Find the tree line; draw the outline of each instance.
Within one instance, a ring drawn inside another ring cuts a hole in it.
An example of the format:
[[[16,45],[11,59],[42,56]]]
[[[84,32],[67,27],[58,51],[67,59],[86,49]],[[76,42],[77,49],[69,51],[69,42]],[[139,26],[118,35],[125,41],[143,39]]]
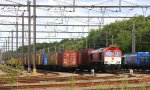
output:
[[[91,30],[86,38],[76,39],[66,39],[62,40],[59,42],[53,42],[47,43],[45,42],[36,44],[36,50],[39,51],[43,51],[48,52],[48,48],[49,50],[50,51],[58,51],[63,49],[66,50],[77,50],[89,48],[98,48],[107,47],[110,45],[112,45],[121,48],[121,49],[123,52],[124,53],[131,53],[132,51],[132,35],[133,27],[135,30],[135,42],[136,52],[141,51],[149,51],[150,53],[150,16],[145,17],[141,16],[137,16],[137,17],[129,19],[125,19],[120,21],[115,21],[115,22],[108,25],[106,25],[102,28],[97,29],[93,29]],[[24,46],[24,51],[27,55],[28,46]],[[17,51],[21,53],[21,47],[19,47]],[[31,52],[32,50],[32,45],[31,47]],[[134,24],[134,28],[133,26]]]

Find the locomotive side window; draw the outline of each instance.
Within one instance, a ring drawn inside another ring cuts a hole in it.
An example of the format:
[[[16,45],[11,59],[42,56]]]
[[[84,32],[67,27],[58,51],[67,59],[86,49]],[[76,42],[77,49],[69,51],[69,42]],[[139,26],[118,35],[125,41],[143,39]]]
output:
[[[122,53],[118,52],[114,52],[114,56],[116,57],[120,57],[120,54]]]
[[[108,57],[112,57],[112,52],[106,52],[106,56]]]

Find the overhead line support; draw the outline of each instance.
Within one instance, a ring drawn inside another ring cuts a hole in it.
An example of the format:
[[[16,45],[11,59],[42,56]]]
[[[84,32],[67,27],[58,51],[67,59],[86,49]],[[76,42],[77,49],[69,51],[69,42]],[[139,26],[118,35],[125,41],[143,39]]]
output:
[[[133,18],[135,16],[36,16],[36,18]],[[20,15],[21,16],[9,15],[0,15],[0,17],[23,17]],[[28,16],[23,16],[26,18],[28,18]],[[33,17],[33,16],[32,15],[32,17]]]
[[[102,5],[104,6],[100,5],[30,5],[31,7],[35,7],[33,6],[38,7],[43,7],[56,8],[121,8],[119,7],[124,8],[146,8],[150,7],[150,5],[121,5],[123,6],[115,5],[104,5],[106,6]],[[21,4],[22,5],[14,4],[0,4],[0,6],[2,6],[9,7],[7,6],[12,7],[26,7],[29,5],[25,5]]]

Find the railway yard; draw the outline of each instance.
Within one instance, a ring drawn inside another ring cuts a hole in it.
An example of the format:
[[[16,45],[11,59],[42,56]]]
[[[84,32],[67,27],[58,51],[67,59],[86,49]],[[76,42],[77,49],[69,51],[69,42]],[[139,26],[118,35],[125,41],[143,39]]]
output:
[[[1,0],[0,7],[0,90],[150,90],[150,9],[150,0]]]
[[[13,83],[11,83],[4,79],[8,78],[6,74],[8,73],[3,70],[2,68],[0,71],[1,78],[0,79],[0,90],[8,90],[12,89],[23,90],[104,90],[102,89],[107,90],[149,90],[150,88],[150,71],[134,71],[134,73],[132,77],[129,72],[130,71],[119,71],[118,74],[112,74],[107,72],[105,73],[98,72],[94,75],[96,76],[91,76],[91,73],[86,71],[81,72],[77,71],[73,72],[74,73],[62,72],[43,71],[38,71],[37,75],[35,76],[34,77],[33,73],[29,73],[25,70],[21,71],[17,77],[16,81]],[[3,78],[2,80],[2,76],[6,76]],[[9,80],[11,80],[10,78]]]

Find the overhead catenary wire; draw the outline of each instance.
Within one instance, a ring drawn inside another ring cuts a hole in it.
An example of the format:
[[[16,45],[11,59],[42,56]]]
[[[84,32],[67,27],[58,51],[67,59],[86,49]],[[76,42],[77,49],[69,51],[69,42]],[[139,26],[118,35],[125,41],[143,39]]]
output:
[[[50,8],[61,8],[62,11],[64,7],[60,7],[61,6],[61,4],[58,7],[50,7]],[[92,6],[93,6],[93,8],[95,8],[100,5],[91,5],[91,7],[88,8],[92,8]],[[75,8],[83,8],[83,7],[77,7],[78,5],[76,3]],[[91,24],[93,23],[90,23],[90,25],[89,26],[87,22],[84,22],[84,23],[87,23],[87,25],[85,25],[89,27],[91,25],[92,26]],[[60,17],[62,21],[65,22],[63,21],[63,17]],[[69,27],[69,25],[66,24],[66,27]],[[139,6],[142,6],[142,5],[135,5],[139,7]],[[110,9],[109,7],[106,7],[107,10],[109,8]],[[71,21],[70,19],[69,22],[66,23],[70,23]],[[113,1],[113,0],[108,0],[108,1]],[[12,7],[12,6],[7,6],[7,7]],[[70,26],[70,27],[75,27],[75,26]],[[73,7],[69,7],[69,8],[73,8]],[[147,7],[143,7],[143,8],[147,8]],[[85,27],[85,26],[81,26],[81,27]],[[82,6],[82,5],[79,5],[79,6]],[[41,7],[38,7],[38,8],[41,8]],[[90,16],[87,17],[89,18]],[[17,8],[17,6],[15,8]],[[46,8],[48,8],[47,6]],[[105,8],[104,6],[103,8]],[[135,8],[134,6],[133,8]],[[51,27],[52,25],[50,25]],[[55,25],[53,25],[54,27]],[[67,5],[64,5],[67,6]],[[22,7],[19,7],[22,8]],[[65,9],[66,9],[66,6]],[[123,7],[120,7],[123,8]],[[99,19],[99,18],[96,18]],[[40,21],[40,20],[37,20]],[[38,26],[38,23],[37,26]],[[43,24],[44,27],[44,24]],[[58,27],[59,25],[57,26]],[[15,2],[15,1],[14,2]],[[134,5],[134,4],[133,4]],[[53,5],[52,5],[53,6]],[[69,6],[69,5],[68,5]],[[73,5],[72,5],[73,6]],[[84,5],[83,5],[84,6]],[[25,7],[25,6],[24,7]],[[96,6],[96,7],[95,6]],[[45,8],[45,7],[44,8]],[[67,7],[68,8],[68,7]],[[86,7],[87,8],[87,7]],[[19,11],[20,12],[20,11]],[[92,16],[91,16],[92,17]],[[79,20],[80,21],[80,20]],[[92,20],[91,20],[92,21]],[[5,23],[6,24],[6,23]],[[21,25],[21,24],[20,24]],[[45,25],[46,26],[46,25]],[[48,25],[47,25],[48,26]],[[61,26],[61,25],[60,25]],[[63,25],[62,25],[63,26]],[[50,30],[50,29],[49,29]],[[64,30],[65,31],[65,30]],[[67,31],[67,30],[66,31]],[[51,32],[52,33],[52,32]]]
[[[93,5],[95,6],[89,5],[74,5],[76,6],[70,5],[36,5],[36,7],[45,7],[58,8],[74,8],[72,7],[79,8],[118,8],[121,6],[115,5]],[[121,8],[137,8],[146,7],[144,8],[148,7],[146,8],[150,7],[150,5],[129,5],[131,6],[127,5],[122,5]],[[18,7],[27,7],[27,5],[23,5],[13,4],[0,4],[0,6],[8,6],[6,7],[10,6],[8,7],[15,7],[13,6]],[[32,8],[34,5],[31,5]]]

